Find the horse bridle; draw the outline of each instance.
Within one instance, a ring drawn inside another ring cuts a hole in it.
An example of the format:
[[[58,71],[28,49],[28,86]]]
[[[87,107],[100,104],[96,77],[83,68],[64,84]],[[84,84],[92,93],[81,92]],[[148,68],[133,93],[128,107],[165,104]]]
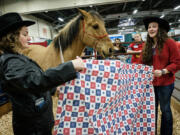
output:
[[[108,36],[108,34],[105,34],[101,36],[98,36],[90,34],[85,31],[85,20],[83,20],[83,33],[84,33],[91,37],[98,39],[103,39],[103,38]]]
[[[94,48],[96,51],[96,47],[100,39],[102,39],[108,36],[108,34],[105,34],[101,36],[92,35],[92,34],[86,32],[85,29],[85,20],[83,20],[83,33],[89,35],[87,36],[92,37],[98,40],[95,42],[95,48]],[[64,63],[64,59],[61,46],[60,39],[59,37],[58,43],[59,41],[60,51],[60,58],[62,62],[63,63]],[[95,56],[96,58],[96,54],[95,52]],[[84,38],[84,35],[83,36]]]
[[[95,41],[95,48],[94,49],[96,50],[98,42],[99,42],[99,40],[104,38],[108,36],[108,34],[107,33],[103,35],[99,36],[93,35],[89,33],[86,31],[85,30],[85,20],[83,20],[83,33],[89,35],[87,36],[92,37],[98,40]],[[96,54],[95,52],[95,56],[96,58]],[[84,39],[84,34],[83,37]]]

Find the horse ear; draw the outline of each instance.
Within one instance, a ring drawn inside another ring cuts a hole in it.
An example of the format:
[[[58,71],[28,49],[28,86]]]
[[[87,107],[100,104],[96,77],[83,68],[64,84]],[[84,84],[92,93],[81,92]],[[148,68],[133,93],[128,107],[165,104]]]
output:
[[[78,9],[78,10],[84,18],[90,18],[91,16],[89,13],[84,10],[80,9]]]

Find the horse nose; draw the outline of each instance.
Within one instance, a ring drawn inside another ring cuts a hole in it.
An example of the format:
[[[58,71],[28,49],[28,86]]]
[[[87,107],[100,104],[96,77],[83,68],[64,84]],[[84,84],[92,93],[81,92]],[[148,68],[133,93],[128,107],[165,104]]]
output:
[[[113,52],[111,47],[110,49],[109,47],[109,53],[112,53]]]

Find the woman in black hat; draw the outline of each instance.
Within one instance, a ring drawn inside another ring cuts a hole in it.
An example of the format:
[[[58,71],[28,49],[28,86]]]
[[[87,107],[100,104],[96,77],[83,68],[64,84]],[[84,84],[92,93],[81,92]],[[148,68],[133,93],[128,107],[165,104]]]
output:
[[[28,35],[28,31],[27,26],[33,25],[35,23],[31,21],[23,21],[18,13],[8,13],[0,16],[0,65],[1,63],[0,72],[0,81],[2,85],[3,90],[8,94],[12,103],[13,117],[13,127],[14,135],[51,135],[52,133],[51,131],[54,124],[54,119],[52,109],[52,101],[50,93],[51,89],[76,77],[76,71],[81,71],[84,67],[82,59],[78,58],[74,60],[64,63],[54,68],[49,69],[44,72],[38,65],[38,64],[25,56],[21,54],[22,50],[28,47],[28,41],[31,39]]]
[[[142,52],[140,63],[146,64],[148,65],[152,65],[154,69],[154,77],[153,84],[155,93],[156,109],[156,135],[157,133],[157,126],[158,106],[158,102],[160,102],[160,108],[162,113],[161,122],[161,135],[172,135],[173,131],[173,123],[172,114],[170,106],[170,102],[172,93],[174,88],[174,84],[175,78],[174,74],[180,69],[180,55],[178,51],[178,49],[174,40],[170,39],[167,34],[167,33],[170,29],[169,23],[166,20],[155,17],[149,17],[151,18],[147,18],[143,19],[145,27],[148,32],[147,36],[147,40]]]

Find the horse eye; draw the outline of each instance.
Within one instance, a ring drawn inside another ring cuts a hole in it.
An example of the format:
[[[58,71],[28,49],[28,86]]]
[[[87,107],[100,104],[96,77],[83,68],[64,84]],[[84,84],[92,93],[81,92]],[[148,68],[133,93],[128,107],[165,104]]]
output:
[[[99,28],[98,24],[97,24],[93,25],[93,27],[94,29],[98,29]]]

